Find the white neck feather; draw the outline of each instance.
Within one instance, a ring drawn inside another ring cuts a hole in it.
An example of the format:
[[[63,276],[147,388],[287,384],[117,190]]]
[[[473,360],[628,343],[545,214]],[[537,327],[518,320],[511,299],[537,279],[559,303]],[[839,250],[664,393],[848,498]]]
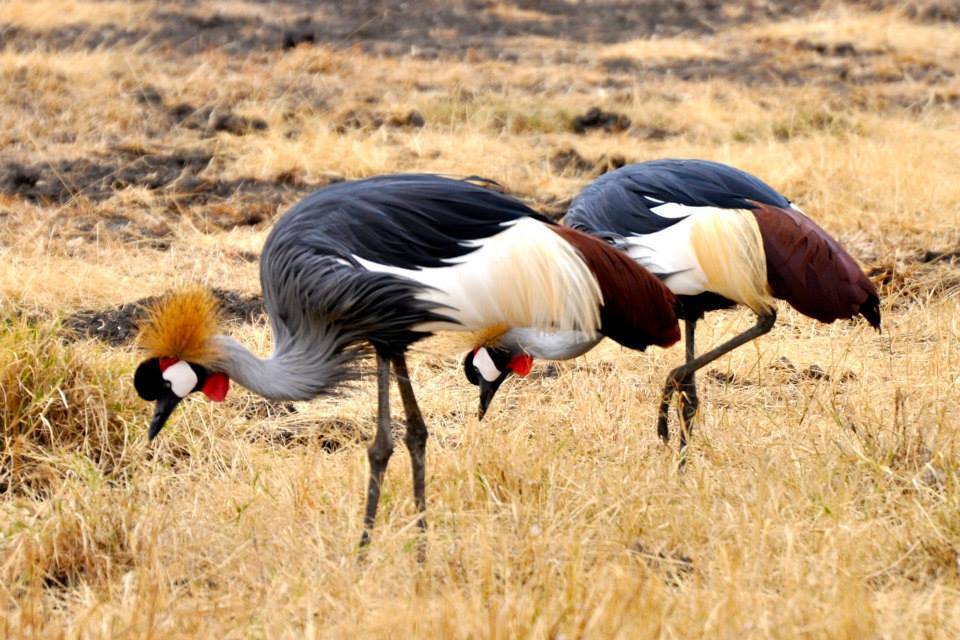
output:
[[[310,349],[298,349],[292,348],[279,350],[266,359],[259,358],[230,336],[221,335],[215,338],[222,347],[223,357],[215,368],[242,386],[268,399],[275,400],[310,400],[329,391],[335,386],[351,377],[351,372],[348,365],[355,355],[348,350],[324,347],[332,344],[312,343]]]
[[[523,351],[537,359],[552,360],[565,360],[577,357],[587,352],[599,343],[604,337],[600,335],[594,337],[579,331],[569,331],[547,332],[532,328],[513,328],[500,337],[501,344],[514,351]]]

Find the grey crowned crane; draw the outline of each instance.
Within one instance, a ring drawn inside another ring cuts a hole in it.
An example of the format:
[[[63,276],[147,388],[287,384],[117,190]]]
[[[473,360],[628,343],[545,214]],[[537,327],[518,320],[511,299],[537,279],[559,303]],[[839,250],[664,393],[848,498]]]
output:
[[[354,376],[354,362],[372,348],[377,362],[378,410],[376,434],[368,452],[370,476],[361,545],[367,543],[375,518],[382,480],[393,448],[389,410],[389,383],[392,364],[406,415],[405,442],[410,452],[419,527],[425,528],[425,452],[427,429],[410,383],[405,354],[410,345],[436,331],[477,331],[490,345],[511,326],[574,332],[591,341],[600,330],[629,332],[634,343],[670,344],[680,339],[673,295],[654,276],[602,241],[548,221],[515,199],[474,183],[436,176],[411,174],[379,177],[333,185],[306,197],[278,220],[266,241],[260,260],[261,286],[274,337],[274,352],[268,359],[260,359],[231,337],[219,334],[216,305],[208,291],[196,288],[168,294],[154,307],[141,328],[140,342],[150,356],[135,370],[135,388],[143,399],[157,402],[148,437],[155,438],[181,400],[197,390],[214,400],[224,400],[231,379],[267,399],[308,400],[328,393]],[[649,292],[649,299],[626,306],[606,293],[616,290]],[[498,385],[493,359],[482,355],[476,362],[485,382]],[[499,364],[521,373],[530,368],[528,359]],[[485,343],[474,352],[486,355]]]
[[[685,321],[686,363],[669,372],[658,409],[657,432],[664,441],[669,439],[668,414],[672,394],[680,392],[681,452],[698,406],[694,372],[730,351],[770,331],[776,319],[775,299],[785,300],[800,313],[826,323],[861,315],[878,331],[881,319],[877,290],[850,255],[833,238],[782,195],[756,177],[732,167],[710,161],[665,159],[624,166],[593,181],[573,200],[563,223],[612,243],[660,279],[679,297],[678,315]],[[699,356],[695,355],[695,324],[706,312],[739,304],[749,307],[758,317],[755,326]]]

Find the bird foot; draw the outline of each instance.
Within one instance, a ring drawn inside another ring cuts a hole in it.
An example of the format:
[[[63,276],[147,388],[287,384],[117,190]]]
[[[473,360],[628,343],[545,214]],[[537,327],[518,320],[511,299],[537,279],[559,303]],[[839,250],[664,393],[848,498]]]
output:
[[[657,431],[658,435],[664,444],[669,443],[669,437],[668,416],[662,414],[658,416],[657,425]]]

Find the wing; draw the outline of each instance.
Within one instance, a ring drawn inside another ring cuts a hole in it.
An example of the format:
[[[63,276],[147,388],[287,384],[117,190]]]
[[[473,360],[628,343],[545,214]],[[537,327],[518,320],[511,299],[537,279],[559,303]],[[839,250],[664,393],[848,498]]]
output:
[[[662,282],[624,253],[582,232],[567,228],[556,229],[568,242],[576,247],[598,280],[603,296],[603,306],[601,310],[601,331],[608,337],[626,347],[641,350],[652,344],[663,347],[667,347],[677,342],[680,336],[676,313],[676,298]]]
[[[344,277],[342,268],[359,271],[365,295],[374,296],[372,289],[380,286],[397,292],[392,304],[385,304],[376,313],[394,315],[388,308],[403,310],[406,326],[419,333],[445,329],[481,329],[497,325],[579,330],[595,334],[599,323],[600,290],[595,278],[574,248],[549,229],[557,227],[514,198],[469,182],[428,175],[415,174],[386,176],[335,185],[311,195],[282,217],[268,238],[261,260],[261,278],[267,302],[275,298],[278,311],[309,301],[315,315],[353,319],[343,306],[331,307],[318,292],[329,288],[328,280]],[[396,322],[388,318],[369,329],[370,335],[385,332]]]
[[[661,160],[627,166],[598,178],[573,201],[565,224],[611,240],[639,263],[657,275],[678,295],[695,295],[709,291],[756,309],[764,304],[760,291],[767,290],[810,317],[826,322],[862,313],[874,327],[879,327],[880,315],[877,291],[847,252],[819,226],[790,204],[789,200],[755,177],[730,166],[699,160]],[[751,212],[757,223],[762,250],[750,234],[733,233],[734,228],[745,230],[743,213]],[[763,262],[739,258],[760,255]],[[734,281],[751,286],[731,286]],[[740,295],[749,288],[751,295]]]
[[[803,314],[827,323],[861,314],[878,331],[881,321],[878,294],[876,288],[850,255],[828,234],[812,220],[794,208],[785,209],[762,205],[753,210],[762,234],[767,266],[767,277],[773,295],[786,301]]]
[[[494,235],[521,218],[545,219],[517,199],[467,181],[426,174],[397,174],[335,184],[317,191],[294,206],[276,225],[275,232],[299,235],[302,243],[350,260],[354,257],[404,269],[437,268],[476,249],[471,243]]]
[[[735,209],[753,209],[758,202],[784,208],[789,206],[788,200],[754,176],[733,167],[709,161],[665,159],[629,165],[603,175],[585,188],[573,201],[565,219],[566,225],[609,240],[654,234],[668,228],[704,208]]]

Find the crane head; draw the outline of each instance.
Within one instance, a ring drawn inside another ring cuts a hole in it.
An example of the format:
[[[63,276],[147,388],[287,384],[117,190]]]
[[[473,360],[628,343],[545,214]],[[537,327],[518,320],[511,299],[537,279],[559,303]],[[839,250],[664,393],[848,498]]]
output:
[[[464,357],[464,372],[468,380],[480,389],[480,401],[478,415],[478,419],[482,420],[494,396],[502,384],[512,373],[523,377],[529,374],[532,367],[533,358],[528,354],[520,350],[514,351],[500,347],[478,346]]]
[[[229,386],[229,378],[223,373],[213,372],[201,365],[174,358],[163,358],[153,357],[139,364],[134,376],[134,385],[139,396],[144,400],[157,402],[148,433],[149,440],[153,440],[163,427],[178,404],[188,395],[196,391],[201,391],[212,401],[222,401],[226,396]]]
[[[166,294],[153,302],[145,311],[145,316],[140,325],[138,342],[149,357],[137,367],[133,383],[141,398],[157,403],[148,433],[150,441],[157,435],[181,400],[194,391],[202,391],[212,400],[221,401],[225,398],[229,385],[229,377],[216,371],[222,350],[215,338],[222,318],[216,296],[207,288],[197,285],[192,285]]]

